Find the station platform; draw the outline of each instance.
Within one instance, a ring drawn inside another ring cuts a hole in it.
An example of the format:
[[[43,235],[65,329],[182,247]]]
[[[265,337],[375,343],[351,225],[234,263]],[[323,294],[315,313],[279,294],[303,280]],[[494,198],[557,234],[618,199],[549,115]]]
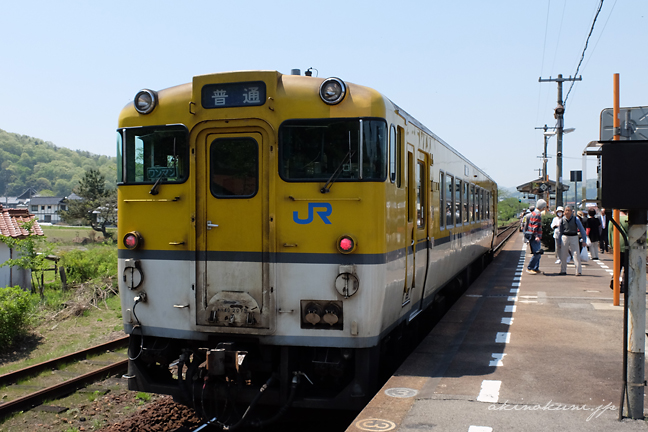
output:
[[[560,267],[553,253],[544,253],[539,264],[543,274],[532,275],[525,272],[531,254],[520,233],[511,238],[480,277],[476,280],[352,423],[346,431],[451,431],[474,432],[523,431],[646,431],[648,426],[645,421],[626,419],[618,421],[622,390],[623,364],[623,295],[620,306],[613,306],[612,291],[609,287],[612,269],[612,254],[599,254],[600,259],[584,262],[582,276],[576,277],[574,265],[568,266],[566,275],[559,275]]]

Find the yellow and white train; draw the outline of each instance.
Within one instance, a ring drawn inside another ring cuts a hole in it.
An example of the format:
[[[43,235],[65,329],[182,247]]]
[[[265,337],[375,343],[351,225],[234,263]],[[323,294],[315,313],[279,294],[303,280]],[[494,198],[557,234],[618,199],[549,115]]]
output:
[[[466,280],[471,269],[482,267],[492,248],[495,231],[497,187],[491,178],[378,91],[334,78],[325,79],[267,71],[247,71],[196,76],[191,83],[159,91],[143,90],[121,112],[118,129],[119,261],[121,303],[126,334],[130,334],[129,389],[169,394],[189,404],[208,406],[205,415],[226,418],[224,411],[237,404],[346,408],[361,408],[375,391],[380,360],[389,343],[406,333],[417,315],[429,308],[441,288]]]

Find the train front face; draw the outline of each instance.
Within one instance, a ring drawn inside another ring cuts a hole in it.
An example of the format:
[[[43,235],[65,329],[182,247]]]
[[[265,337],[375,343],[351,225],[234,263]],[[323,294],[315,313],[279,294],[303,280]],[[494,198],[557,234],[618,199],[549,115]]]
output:
[[[129,389],[169,394],[190,404],[198,397],[247,404],[265,383],[270,385],[260,403],[316,407],[359,408],[366,402],[375,383],[377,347],[381,330],[385,283],[382,262],[385,252],[385,185],[387,165],[387,131],[385,100],[372,90],[340,81],[267,72],[238,72],[195,77],[192,83],[158,92],[144,91],[121,112],[118,132],[119,182],[119,255],[120,289],[125,332],[131,335]]]

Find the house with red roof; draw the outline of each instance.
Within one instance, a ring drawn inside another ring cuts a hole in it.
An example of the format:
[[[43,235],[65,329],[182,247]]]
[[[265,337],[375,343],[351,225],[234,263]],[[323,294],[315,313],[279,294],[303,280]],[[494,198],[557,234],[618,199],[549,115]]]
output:
[[[4,208],[0,203],[0,236],[16,238],[25,238],[30,235],[34,235],[43,236],[44,234],[37,221],[34,221],[32,233],[23,228],[24,223],[35,219],[34,215],[29,213],[28,209],[22,209]],[[14,266],[0,267],[0,288],[10,286],[19,286],[26,290],[31,287],[31,274],[30,270]],[[16,255],[17,251],[0,241],[0,265],[10,259],[18,258]]]

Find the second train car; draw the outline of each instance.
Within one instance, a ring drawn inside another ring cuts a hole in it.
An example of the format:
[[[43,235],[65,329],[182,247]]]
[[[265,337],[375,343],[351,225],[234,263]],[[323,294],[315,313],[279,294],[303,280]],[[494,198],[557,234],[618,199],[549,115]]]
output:
[[[481,265],[492,250],[495,231],[497,187],[493,179],[378,91],[338,79],[284,74],[273,71],[246,71],[195,76],[190,83],[159,91],[143,90],[121,111],[118,128],[119,284],[125,331],[130,335],[129,389],[170,394],[190,405],[206,407],[204,415],[237,424],[245,410],[231,411],[235,406],[274,405],[280,414],[286,406],[360,409],[376,391],[381,349],[388,339],[406,332],[419,313],[429,308],[441,288],[464,278],[470,266]]]

